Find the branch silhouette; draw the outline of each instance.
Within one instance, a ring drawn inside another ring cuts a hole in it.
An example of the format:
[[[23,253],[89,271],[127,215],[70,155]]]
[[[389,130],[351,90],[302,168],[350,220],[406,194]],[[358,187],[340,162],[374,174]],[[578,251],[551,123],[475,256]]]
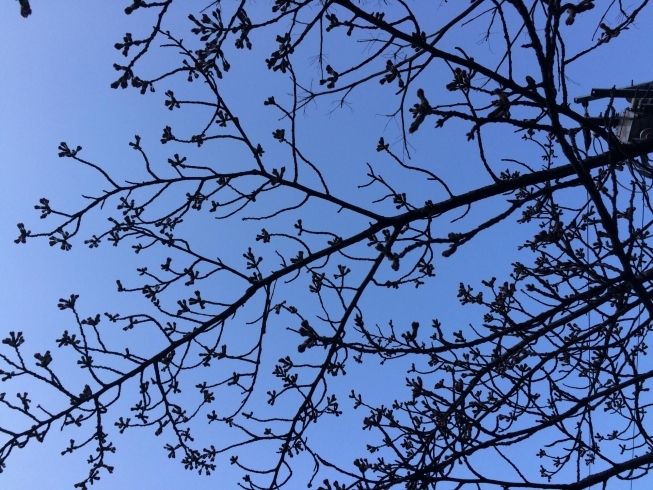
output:
[[[397,1],[375,4],[345,0],[309,1],[275,0],[271,8],[215,2],[187,16],[192,37],[166,28],[173,1],[135,1],[124,10],[156,19],[139,39],[128,33],[114,47],[128,61],[113,65],[119,76],[109,86],[152,96],[162,86],[168,111],[204,110],[192,129],[164,124],[159,142],[176,152],[165,161],[152,156],[151,144],[137,135],[129,145],[142,162],[143,179],[130,180],[82,155],[82,147],[61,142],[58,155],[99,174],[109,189],[85,195],[86,204],[71,212],[42,197],[34,208],[49,222],[33,232],[22,222],[16,244],[42,239],[66,252],[81,243],[101,253],[106,245],[127,245],[146,262],[133,277],[116,281],[118,293],[142,296],[142,313],[85,313],[78,294],[60,298],[58,308],[71,314],[71,327],[56,339],[57,350],[29,353],[29,330],[9,332],[0,351],[0,377],[7,388],[0,397],[0,406],[26,422],[20,427],[0,421],[0,469],[11,463],[10,454],[34,441],[45,441],[53,426],[82,428],[84,440],[71,442],[60,454],[93,448],[87,474],[74,486],[85,489],[113,470],[114,437],[136,427],[148,427],[166,439],[165,450],[187,468],[209,476],[227,462],[243,470],[240,488],[258,489],[319,485],[320,490],[412,488],[552,488],[579,489],[648,475],[652,442],[645,420],[653,371],[639,359],[646,354],[653,310],[648,156],[653,150],[653,139],[620,140],[612,129],[617,119],[613,95],[604,107],[605,123],[575,110],[566,87],[573,60],[596,56],[607,42],[620,42],[648,2],[632,6],[514,0],[442,5],[436,17],[432,7]],[[351,162],[367,170],[355,193],[345,185],[359,174],[334,175],[329,155],[312,149],[324,128],[310,134],[308,110],[324,101],[337,110],[367,99],[392,108],[376,148],[366,148],[363,138],[351,141],[393,169],[390,179],[381,175],[379,165]],[[223,84],[242,60],[242,50],[271,52],[261,68],[287,85],[249,111]],[[502,280],[476,271],[474,283],[441,284],[437,275],[445,261],[462,270],[469,250],[481,257],[504,226],[511,226],[510,270]],[[336,448],[353,435],[320,433],[319,427],[343,419],[359,421],[365,449],[349,462],[320,442],[330,436]],[[441,168],[438,135],[474,149],[474,158],[456,174]],[[384,403],[371,402],[365,388],[345,376],[349,370],[382,380],[382,368],[407,374],[398,385],[390,375]],[[502,52],[472,57],[473,44],[452,47],[449,38],[458,29],[500,38]],[[386,298],[408,289],[424,296],[424,312],[411,312]],[[446,288],[476,321],[439,320],[435,317],[453,306],[441,291]],[[146,61],[159,48],[177,65],[152,75]],[[250,237],[235,253],[218,242],[240,232]],[[207,424],[225,425],[233,436],[208,442]],[[226,165],[197,157],[209,147],[222,149]],[[75,361],[83,375],[66,377],[60,363]],[[277,118],[262,140],[263,110]],[[26,377],[42,386],[42,393],[26,393]],[[141,346],[129,334],[143,331],[151,341]],[[620,15],[619,25],[607,26],[607,16]],[[184,94],[178,80],[197,83]],[[596,41],[586,21],[603,31]],[[582,31],[582,42],[571,38],[570,30]],[[394,317],[378,323],[385,307]],[[583,478],[579,469],[588,465],[593,473]],[[367,47],[361,52],[352,48],[357,40]],[[579,53],[568,58],[567,42]]]

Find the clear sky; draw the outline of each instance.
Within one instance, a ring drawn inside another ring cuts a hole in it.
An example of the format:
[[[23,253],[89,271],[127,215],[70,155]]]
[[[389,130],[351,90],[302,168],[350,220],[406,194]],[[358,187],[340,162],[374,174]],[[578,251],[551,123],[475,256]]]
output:
[[[140,162],[128,143],[138,133],[154,158],[167,159],[173,149],[158,144],[162,128],[172,120],[181,131],[195,129],[203,113],[170,114],[163,104],[166,85],[157,86],[157,93],[142,97],[134,90],[111,90],[109,85],[117,76],[111,65],[123,59],[113,46],[126,32],[143,33],[152,20],[147,12],[124,16],[126,1],[32,0],[33,16],[21,18],[17,1],[0,0],[0,211],[0,337],[12,330],[23,330],[34,352],[54,348],[54,339],[73,326],[67,314],[56,309],[58,298],[80,293],[87,315],[107,311],[138,311],[140,299],[116,295],[115,279],[134,277],[141,260],[125,248],[90,250],[79,243],[67,254],[43,241],[15,246],[18,221],[36,232],[42,226],[33,207],[44,196],[57,206],[71,210],[82,202],[81,193],[100,190],[102,183],[93,173],[57,156],[59,142],[84,146],[84,156],[125,178],[139,174]],[[392,109],[375,94],[358,94],[352,110],[342,109],[330,114],[329,103],[309,107],[305,119],[312,122],[301,136],[337,194],[367,203],[377,196],[356,187],[366,182],[367,161],[379,171],[409,185],[390,163],[382,160],[374,150],[379,136],[396,143],[397,128],[384,117]],[[163,440],[153,438],[151,430],[133,431],[112,438],[119,450],[113,461],[117,469],[112,477],[103,476],[98,488],[214,489],[231,487],[217,482],[232,482],[241,474],[224,462],[212,478],[200,477],[167,459]],[[397,316],[397,306],[426,322],[431,318],[457,318],[455,295],[458,281],[505,274],[515,252],[496,237],[511,230],[511,222],[488,237],[482,258],[472,250],[461,250],[452,261],[438,264],[439,281],[420,294],[445,296],[452,306],[434,314],[414,292],[390,294],[382,290],[377,297],[379,324]],[[622,86],[653,79],[651,29],[653,18],[650,11],[616,43],[606,46],[600,59],[579,63],[570,72],[573,95],[587,94],[592,87]],[[33,489],[46,487],[53,490],[69,488],[86,473],[87,450],[63,457],[59,456],[71,435],[54,427],[43,445],[32,444],[12,455],[0,480],[0,488]],[[273,48],[259,43],[252,52],[242,52],[233,57],[234,70],[225,81],[225,91],[240,98],[237,107],[273,157],[278,154],[270,135],[278,116],[263,112],[262,101],[274,93],[282,96],[288,89],[280,75],[270,75],[263,62]],[[423,130],[412,138],[414,161],[427,166],[436,153],[438,169],[457,193],[483,182],[470,170],[476,147],[464,145],[464,134],[438,133]],[[241,255],[261,223],[242,223],[219,232],[225,254]],[[386,395],[392,380],[399,391],[405,389],[405,373],[399,369],[376,381],[354,371],[348,381],[365,383],[372,397]],[[358,437],[362,413],[344,420],[337,420],[317,433],[328,447],[330,431],[349,430],[352,448],[364,445],[365,439]],[[233,161],[239,154],[206,147],[200,151],[176,149],[211,159]],[[190,37],[190,22],[182,15],[170,15],[165,27]],[[153,72],[168,65],[172,50],[149,60]],[[186,11],[199,11],[208,1],[183,1]],[[505,150],[501,141],[492,141],[488,149],[491,156]],[[490,44],[475,45],[478,59],[495,48]],[[217,240],[217,236],[197,229],[197,240]],[[332,61],[345,56],[335,43],[331,48]],[[452,33],[451,46],[463,41],[467,33]],[[269,1],[250,5],[253,16],[257,9],[269,9]],[[439,190],[410,188],[426,198]],[[341,399],[342,407],[350,410],[349,400]],[[583,34],[581,21],[575,28]],[[637,481],[632,488],[645,488]],[[306,74],[311,70],[308,56]]]

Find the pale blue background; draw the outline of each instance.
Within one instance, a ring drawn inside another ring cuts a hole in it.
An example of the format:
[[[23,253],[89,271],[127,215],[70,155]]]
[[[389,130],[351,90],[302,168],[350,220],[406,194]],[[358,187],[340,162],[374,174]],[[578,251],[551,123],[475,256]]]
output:
[[[102,185],[92,173],[56,156],[60,140],[85,147],[83,156],[124,176],[139,170],[140,161],[127,144],[137,132],[153,155],[165,158],[174,152],[157,144],[163,126],[173,120],[176,128],[197,128],[197,122],[186,113],[170,114],[162,103],[167,84],[157,85],[157,93],[143,97],[134,90],[111,90],[108,84],[116,78],[111,64],[124,58],[112,47],[128,31],[136,35],[151,23],[151,14],[138,12],[128,18],[122,13],[127,1],[32,0],[33,16],[21,19],[17,2],[2,0],[0,7],[0,247],[0,334],[3,338],[9,330],[23,330],[28,338],[29,353],[54,348],[53,341],[65,328],[72,328],[71,319],[55,307],[59,297],[82,292],[84,312],[125,311],[139,308],[138,299],[115,295],[115,278],[133,278],[133,269],[141,263],[125,250],[116,251],[106,246],[94,252],[77,243],[72,253],[64,253],[43,241],[14,246],[17,221],[36,231],[41,224],[33,207],[41,197],[48,197],[54,205],[70,209],[81,202],[80,192]],[[395,142],[396,127],[385,128],[387,110],[375,99],[359,96],[353,112],[343,110],[328,116],[329,104],[311,107],[306,117],[316,121],[304,137],[339,196],[356,196],[365,204],[371,197],[355,188],[365,182],[366,160],[387,176],[393,167],[373,152],[379,134]],[[184,470],[178,462],[168,461],[161,438],[155,440],[150,431],[132,431],[111,438],[120,450],[110,461],[118,468],[110,478],[104,475],[97,488],[230,488],[240,473],[223,463],[210,479]],[[592,87],[620,86],[653,79],[651,29],[653,18],[650,13],[602,51],[600,62],[580,62],[569,71],[574,83],[568,85],[575,95],[587,94]],[[45,484],[52,490],[69,488],[86,473],[87,449],[61,458],[58,454],[71,436],[54,428],[45,442],[14,453],[0,479],[0,488],[35,489]],[[260,133],[264,147],[273,156],[277,150],[269,135],[277,116],[262,113],[262,102],[268,95],[284,93],[281,77],[271,78],[262,61],[273,49],[259,43],[253,52],[230,58],[235,71],[228,77],[229,91],[242,93],[241,120],[260,121],[260,127],[249,128]],[[441,172],[456,192],[470,188],[477,178],[465,165],[475,158],[475,146],[462,144],[465,133],[435,133],[427,126],[414,136],[416,162],[424,164],[437,152]],[[486,240],[485,253],[495,262],[475,256],[472,249],[457,252],[455,262],[438,264],[439,281],[434,291],[440,295],[449,295],[452,310],[455,306],[455,285],[460,280],[477,280],[481,269],[484,277],[505,272],[514,249],[504,247],[499,240]],[[421,311],[424,305],[408,292],[398,296],[381,292],[379,305],[392,298],[417,316],[446,318],[448,312]],[[345,421],[340,419],[325,423],[323,431],[345,430],[357,437],[362,412]],[[191,25],[183,15],[169,15],[166,27],[184,37]],[[498,37],[494,46],[479,45],[475,54],[481,59],[490,47],[496,53],[502,48]],[[164,55],[150,58],[155,68],[172,65]],[[404,389],[404,373],[398,370],[395,378],[397,389]],[[268,1],[248,6],[251,12],[269,8]],[[210,2],[188,1],[182,4],[203,7]],[[410,189],[428,197],[427,189]],[[340,399],[343,408],[349,409],[349,400]],[[646,488],[644,482],[636,482],[632,488]],[[451,46],[463,41],[452,35]],[[488,151],[503,150],[500,142]],[[496,233],[512,229],[510,222]],[[242,253],[242,246],[231,251],[236,255]],[[383,387],[390,386],[389,378],[384,378]],[[581,21],[574,28],[583,33]],[[365,440],[351,440],[360,447]],[[242,238],[252,240],[249,231]]]

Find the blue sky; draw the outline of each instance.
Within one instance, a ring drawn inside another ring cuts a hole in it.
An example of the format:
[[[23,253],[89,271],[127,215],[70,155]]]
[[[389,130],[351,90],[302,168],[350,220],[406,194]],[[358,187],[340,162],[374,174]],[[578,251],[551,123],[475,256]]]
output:
[[[165,124],[190,132],[205,115],[201,110],[170,113],[163,104],[166,83],[144,97],[131,90],[110,90],[109,85],[117,76],[111,65],[123,59],[113,46],[127,32],[143,32],[151,20],[146,12],[126,17],[122,11],[127,2],[66,0],[54,2],[32,0],[33,16],[21,19],[17,2],[4,0],[0,4],[0,149],[3,159],[0,169],[0,289],[0,336],[11,330],[23,330],[33,352],[50,349],[62,330],[73,327],[68,316],[56,308],[58,298],[81,293],[84,312],[139,311],[140,299],[116,295],[115,278],[133,279],[142,260],[125,248],[102,247],[96,252],[79,243],[67,254],[43,241],[15,246],[18,221],[35,231],[42,225],[33,206],[43,197],[69,211],[82,202],[81,192],[102,189],[102,181],[88,170],[56,155],[60,141],[85,147],[83,156],[128,179],[141,174],[140,160],[127,143],[138,133],[154,159],[165,160],[174,150],[227,167],[240,165],[240,153],[230,148],[162,148],[158,141]],[[381,174],[392,177],[420,196],[442,198],[441,190],[405,176],[373,150],[381,134],[401,154],[396,125],[385,117],[393,108],[376,92],[356,94],[354,107],[336,110],[327,102],[308,107],[302,121],[307,127],[299,136],[337,194],[364,204],[379,196],[356,187],[366,182],[367,161]],[[379,325],[405,311],[425,322],[434,317],[464,323],[455,299],[456,283],[506,273],[516,250],[505,245],[505,235],[516,243],[524,236],[510,236],[514,228],[511,221],[486,236],[482,257],[473,246],[459,251],[454,260],[437,262],[438,281],[417,294],[380,291],[373,297]],[[117,469],[111,478],[104,476],[98,488],[233,488],[216,482],[232,482],[241,475],[225,462],[213,478],[200,477],[167,459],[162,440],[153,438],[150,430],[132,431],[112,438],[120,450],[113,460]],[[289,88],[282,76],[268,72],[263,61],[272,50],[261,39],[252,52],[240,52],[233,56],[233,69],[223,86],[252,133],[258,135],[270,157],[285,159],[269,132],[281,124],[274,112],[265,112],[262,103],[271,94],[282,98]],[[600,57],[578,62],[569,72],[573,95],[587,94],[592,87],[622,86],[653,79],[650,64],[653,54],[650,33],[653,18],[650,11],[615,43],[607,44]],[[86,450],[65,458],[58,455],[72,435],[54,428],[44,444],[30,446],[12,455],[0,480],[4,488],[39,489],[45,481],[52,490],[68,488],[86,472]],[[475,163],[475,147],[465,144],[463,131],[454,126],[446,132],[421,130],[412,137],[414,163],[434,166],[457,193],[484,182]],[[239,223],[219,229],[199,229],[192,236],[226,256],[239,257],[262,225],[258,222]],[[371,398],[393,397],[386,389],[392,379],[399,390],[404,390],[404,371],[397,369],[374,383],[364,371],[351,373],[348,383],[364,383]],[[350,449],[364,447],[365,440],[356,436],[363,414],[355,413],[346,419],[328,422],[315,435],[327,449],[333,442],[329,435],[343,427],[353,435]],[[478,59],[496,56],[502,45],[468,43],[468,36],[481,28],[472,27],[446,40],[448,47],[467,42]],[[183,15],[169,15],[167,28],[190,37],[190,24]],[[170,66],[173,52],[156,53],[148,63],[153,72]],[[489,156],[498,158],[509,149],[500,138],[487,144]],[[340,62],[345,39],[336,38],[330,46],[330,62]],[[424,306],[429,294],[448,306],[433,312]],[[303,75],[318,79],[307,51]],[[202,87],[171,83],[176,91],[200,92]],[[263,2],[250,4],[251,17],[270,6]],[[569,37],[569,48],[587,44],[586,37]],[[511,151],[525,159],[531,157],[527,150],[516,145]],[[358,230],[364,223],[344,223],[342,229]],[[206,2],[183,2],[200,10]],[[584,35],[582,19],[573,27]],[[284,353],[282,345],[269,356]],[[350,411],[348,400],[341,399],[342,406]],[[65,370],[75,377],[74,366]],[[429,74],[434,79],[449,75]],[[218,431],[216,437],[230,437]]]

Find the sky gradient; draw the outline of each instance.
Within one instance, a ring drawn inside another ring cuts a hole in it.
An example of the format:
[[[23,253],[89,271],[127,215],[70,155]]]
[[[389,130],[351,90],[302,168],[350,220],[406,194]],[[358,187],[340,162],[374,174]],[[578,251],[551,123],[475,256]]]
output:
[[[27,335],[32,352],[54,348],[54,339],[73,326],[66,313],[57,310],[57,300],[73,293],[82,294],[84,312],[135,311],[143,306],[139,298],[116,294],[116,278],[133,278],[141,260],[128,250],[105,247],[91,251],[80,242],[67,254],[43,241],[15,246],[18,221],[35,231],[41,224],[33,207],[43,196],[62,208],[73,209],[83,202],[82,192],[101,189],[103,182],[92,172],[56,155],[59,142],[84,146],[83,156],[126,178],[142,173],[140,161],[128,144],[139,133],[153,158],[164,161],[175,151],[238,167],[238,151],[163,147],[158,142],[164,124],[190,131],[203,116],[202,110],[170,113],[163,104],[167,84],[159,85],[156,93],[141,96],[134,90],[112,90],[108,85],[117,77],[112,64],[123,59],[113,46],[127,32],[144,32],[151,20],[147,12],[124,16],[125,1],[32,0],[33,16],[21,19],[17,1],[3,0],[0,4],[0,58],[3,68],[0,80],[0,144],[3,160],[0,166],[0,292],[0,336],[19,329]],[[360,95],[354,107],[334,111],[327,102],[306,109],[307,130],[300,136],[339,195],[369,203],[374,194],[358,187],[365,182],[366,161],[380,172],[403,180],[390,163],[379,158],[374,148],[380,134],[398,147],[396,126],[385,117],[392,107],[375,96]],[[210,479],[185,470],[178,462],[171,463],[162,448],[165,441],[154,438],[151,430],[131,430],[113,439],[119,450],[113,461],[117,469],[111,477],[104,475],[96,488],[227,489],[241,474],[224,462]],[[594,87],[624,86],[653,79],[650,31],[653,19],[650,11],[614,45],[605,46],[600,62],[579,62],[568,85],[575,95],[585,95]],[[49,490],[69,489],[86,471],[87,449],[61,458],[59,454],[72,436],[53,427],[44,444],[29,446],[13,454],[0,478],[0,488],[40,489],[46,480]],[[241,101],[237,108],[273,158],[283,159],[270,135],[279,116],[263,110],[262,100],[288,90],[284,80],[269,73],[263,61],[272,49],[261,42],[252,50],[233,57],[234,71],[224,80],[224,90]],[[439,263],[438,282],[424,294],[448,295],[452,305],[456,304],[454,283],[507,273],[515,249],[492,237],[511,233],[513,222],[498,227],[487,239],[482,257],[474,250],[461,250],[454,262]],[[436,154],[440,172],[457,193],[479,185],[483,178],[470,172],[467,161],[476,157],[475,148],[464,146],[464,131],[443,133],[421,130],[410,141],[414,146],[413,161],[426,165]],[[223,230],[223,237],[198,229],[196,238],[220,249],[224,256],[238,257],[262,225],[258,222]],[[377,295],[379,323],[396,313],[396,305],[425,321],[433,315],[412,292],[381,292]],[[372,380],[354,371],[348,381],[365,383],[373,398],[394,380],[398,389],[405,389],[405,371],[398,369],[387,378]],[[322,430],[326,446],[330,431],[345,430],[357,433],[363,413],[346,419],[327,422]],[[168,17],[166,28],[184,34],[193,26],[180,12]],[[154,72],[165,68],[174,52],[160,50],[148,62]],[[501,140],[490,141],[489,155],[505,150]],[[439,191],[422,187],[410,191],[428,198]],[[492,50],[492,43],[478,45],[477,58]],[[453,308],[437,314],[446,320],[460,314]],[[468,33],[453,33],[447,44],[453,46]],[[251,4],[251,11],[270,8],[267,2]],[[209,2],[191,1],[186,3],[200,10]],[[515,147],[516,155],[528,159],[528,150]],[[332,48],[332,60],[342,56],[336,43]],[[351,445],[364,446],[365,439],[353,437]],[[309,53],[305,54],[307,74],[311,70]],[[631,488],[644,489],[644,482],[635,482]],[[173,89],[185,90],[186,85],[181,83]],[[582,33],[582,18],[576,28]]]

